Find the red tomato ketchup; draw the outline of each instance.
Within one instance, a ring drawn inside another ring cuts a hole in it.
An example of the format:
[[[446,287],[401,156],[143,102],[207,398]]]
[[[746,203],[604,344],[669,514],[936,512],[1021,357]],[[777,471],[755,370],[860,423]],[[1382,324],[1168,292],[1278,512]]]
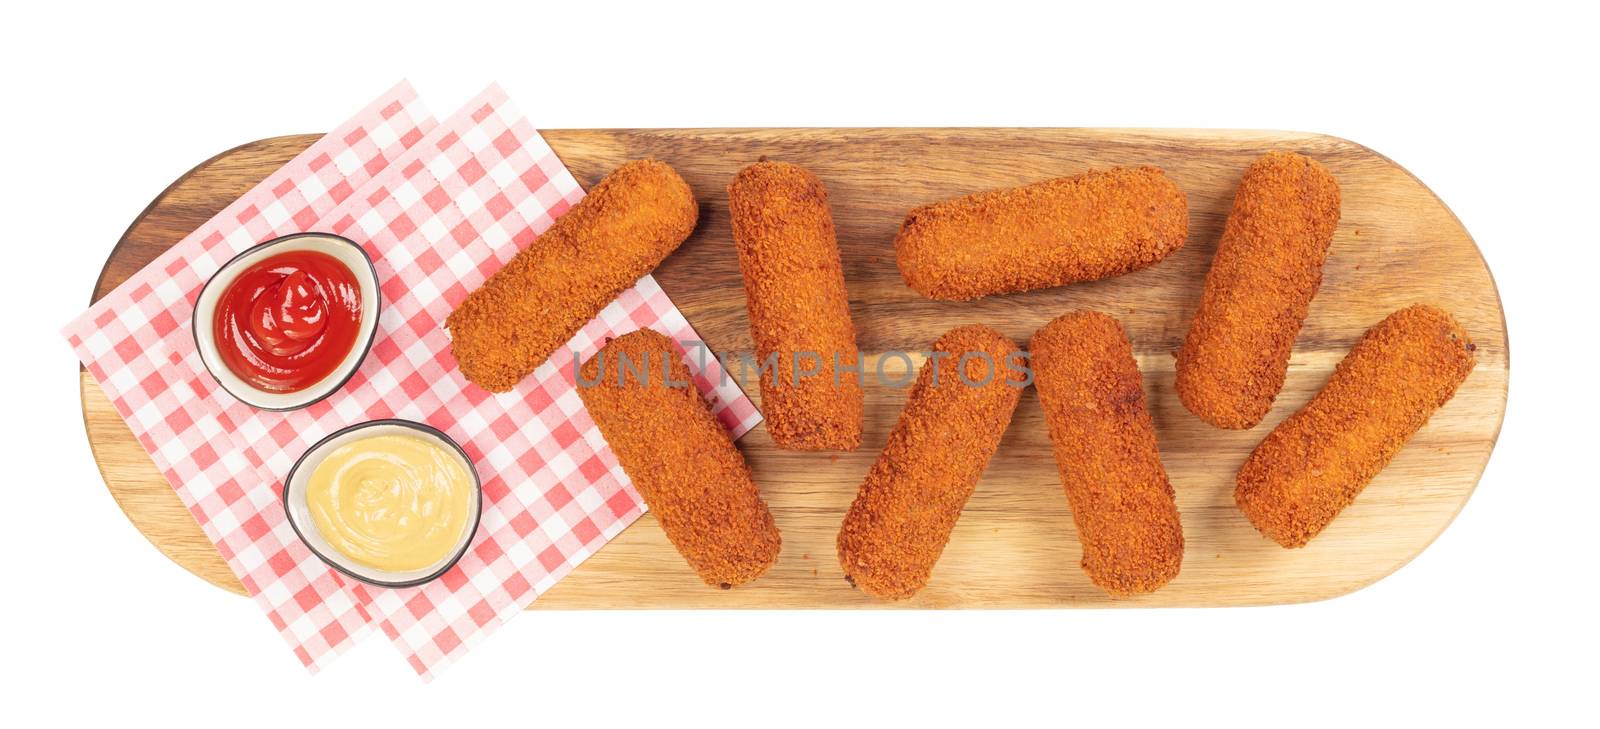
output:
[[[223,362],[235,375],[260,391],[290,393],[305,389],[332,373],[352,350],[358,338],[362,308],[361,291],[352,270],[331,255],[314,251],[290,251],[269,257],[249,267],[234,280],[219,298],[213,322],[214,337]]]

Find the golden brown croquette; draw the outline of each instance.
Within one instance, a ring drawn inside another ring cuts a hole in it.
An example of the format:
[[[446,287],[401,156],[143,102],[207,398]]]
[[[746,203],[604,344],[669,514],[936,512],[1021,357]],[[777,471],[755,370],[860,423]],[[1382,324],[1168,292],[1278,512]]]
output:
[[[731,226],[743,277],[752,337],[761,362],[774,358],[776,367],[762,370],[760,384],[763,414],[768,433],[777,447],[798,450],[853,450],[860,445],[863,421],[863,395],[859,373],[860,362],[827,193],[821,181],[804,168],[792,164],[763,161],[743,168],[728,187]]]
[[[1265,535],[1287,548],[1304,546],[1346,508],[1428,420],[1434,411],[1450,400],[1476,364],[1475,345],[1451,315],[1439,309],[1419,304],[1397,311],[1366,332],[1338,366],[1326,385],[1308,404],[1274,429],[1247,459],[1237,474],[1235,500],[1248,519]]]
[[[1116,276],[1150,266],[1183,246],[1187,234],[1188,216],[1185,194],[1158,168],[1148,166],[1091,171],[1077,176],[1053,179],[1021,187],[984,192],[915,208],[905,217],[895,241],[897,263],[907,285],[925,297],[942,300],[967,300],[993,294],[1018,292]]]
[[[1152,592],[1177,577],[1183,560],[1184,538],[1173,489],[1161,461],[1155,432],[1130,342],[1120,323],[1103,313],[1088,311],[1065,314],[1042,327],[1030,342],[1031,362],[1058,469],[1072,512],[1083,554],[1081,565],[1093,583],[1115,596]]]
[[[996,450],[1018,402],[1025,376],[1020,367],[1020,352],[1011,340],[987,326],[969,325],[950,330],[933,344],[934,356],[924,363],[898,420],[878,460],[869,471],[847,513],[837,539],[839,562],[848,580],[869,594],[891,600],[909,598],[926,584],[976,483]]]
[[[667,336],[646,328],[613,339],[581,366],[581,383],[597,383],[577,388],[583,403],[619,462],[677,550],[707,584],[726,588],[748,582],[765,573],[776,562],[781,546],[780,534],[744,459],[692,381],[679,350]]]
[[[1250,429],[1266,415],[1284,382],[1291,350],[1322,280],[1322,271],[1341,211],[1340,189],[1331,174],[1315,160],[1295,153],[1273,152],[1257,159],[1245,172],[1203,288],[1200,306],[1176,359],[1176,390],[1184,406],[1199,418],[1220,428]]]
[[[491,392],[508,391],[534,370],[622,292],[652,270],[687,238],[697,222],[698,209],[690,188],[669,165],[652,159],[625,163],[593,187],[584,198],[462,302],[444,322],[451,337],[451,350],[466,379]]]

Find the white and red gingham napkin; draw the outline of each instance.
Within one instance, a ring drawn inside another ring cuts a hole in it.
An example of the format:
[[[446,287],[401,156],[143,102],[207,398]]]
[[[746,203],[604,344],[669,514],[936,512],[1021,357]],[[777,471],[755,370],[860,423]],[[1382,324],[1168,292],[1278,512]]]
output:
[[[510,393],[492,394],[465,382],[451,358],[442,320],[462,299],[583,196],[581,188],[533,128],[493,86],[441,124],[433,124],[407,84],[401,84],[301,154],[79,317],[63,333],[237,575],[307,667],[315,670],[376,622],[424,678],[532,601],[640,515],[644,507],[585,411],[574,387],[572,354],[560,351]],[[204,371],[187,324],[198,289],[220,265],[248,246],[286,233],[329,231],[361,243],[376,264],[383,300],[375,345],[355,376],[335,395],[303,410],[281,413],[255,410],[231,398]],[[421,587],[393,590],[350,581],[315,558],[289,528],[281,503],[281,481],[297,457],[326,434],[353,423],[388,416],[427,422],[460,441],[482,475],[485,499],[479,532],[464,558],[440,579]],[[580,362],[611,337],[647,326],[686,342],[699,338],[651,277],[645,276],[567,344]],[[737,438],[759,422],[760,415],[712,357],[685,357],[718,416]]]

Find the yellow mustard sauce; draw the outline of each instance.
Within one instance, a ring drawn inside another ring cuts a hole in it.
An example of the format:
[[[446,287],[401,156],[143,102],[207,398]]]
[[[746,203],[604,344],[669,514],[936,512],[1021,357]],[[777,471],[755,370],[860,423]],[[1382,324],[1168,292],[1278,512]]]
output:
[[[382,435],[355,440],[334,450],[314,469],[306,484],[306,497],[313,522],[327,543],[355,562],[383,571],[402,572],[427,568],[450,556],[471,522],[473,480],[457,453],[436,441],[407,435]]]

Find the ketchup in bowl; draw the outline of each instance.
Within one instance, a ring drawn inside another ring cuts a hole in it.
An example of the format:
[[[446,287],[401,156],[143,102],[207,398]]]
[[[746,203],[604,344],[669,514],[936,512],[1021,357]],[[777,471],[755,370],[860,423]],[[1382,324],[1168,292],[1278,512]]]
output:
[[[273,255],[250,266],[231,283],[218,300],[213,319],[213,334],[220,357],[231,372],[249,385],[266,392],[291,393],[311,387],[337,369],[354,347],[360,333],[362,298],[356,277],[347,266],[329,254],[307,250],[296,250]]]

